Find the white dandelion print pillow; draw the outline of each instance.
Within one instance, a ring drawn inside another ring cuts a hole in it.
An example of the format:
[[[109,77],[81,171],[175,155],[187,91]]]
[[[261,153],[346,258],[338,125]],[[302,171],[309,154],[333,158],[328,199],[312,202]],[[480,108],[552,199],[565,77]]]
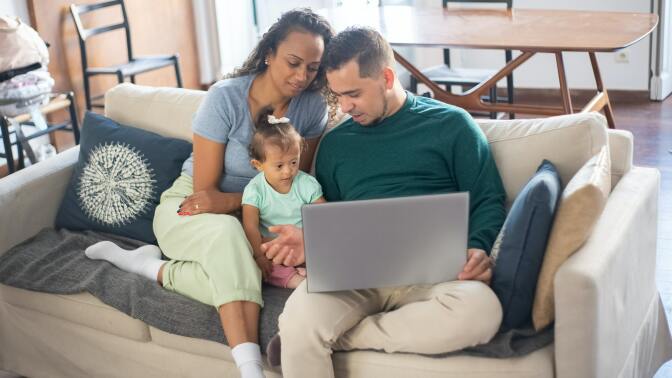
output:
[[[181,173],[183,163],[189,156],[192,150],[191,144],[185,141],[166,137],[139,129],[119,124],[101,115],[89,112],[85,116],[81,139],[79,158],[56,219],[56,227],[74,230],[93,230],[114,233],[150,243],[155,242],[152,226],[154,211],[159,202],[160,196]]]

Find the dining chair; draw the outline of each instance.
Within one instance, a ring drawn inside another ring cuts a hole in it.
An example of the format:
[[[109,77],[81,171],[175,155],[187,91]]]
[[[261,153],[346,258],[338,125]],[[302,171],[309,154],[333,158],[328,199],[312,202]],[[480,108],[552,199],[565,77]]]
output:
[[[450,50],[446,47],[443,51],[443,64],[436,66],[423,69],[422,73],[437,84],[446,86],[446,90],[450,91],[452,85],[460,86],[466,89],[473,87],[486,80],[495,72],[494,70],[467,68],[456,68],[451,66],[450,55]],[[495,86],[490,91],[490,96],[484,97],[484,101],[496,102],[501,100],[513,103],[514,93],[513,74],[509,74],[506,79],[507,87],[507,97],[498,99]],[[505,4],[507,9],[511,9],[513,0],[442,0],[442,5],[444,9],[448,7],[450,3],[476,3]],[[417,93],[418,80],[411,75],[410,88],[412,92]],[[512,50],[505,50],[505,58],[506,64],[512,60]],[[497,114],[494,112],[489,114],[492,119],[497,118]],[[513,113],[509,113],[509,117],[513,119],[516,115]]]
[[[89,81],[90,77],[98,75],[115,75],[119,83],[125,82],[125,78],[130,77],[130,81],[134,84],[136,75],[169,66],[174,66],[177,83],[177,87],[182,87],[178,54],[137,57],[133,55],[130,34],[130,27],[124,2],[123,0],[113,0],[99,3],[79,5],[71,4],[70,11],[73,18],[79,39],[80,50],[86,106],[88,111],[93,107],[104,107],[103,103],[94,103],[94,101],[102,99],[105,95],[92,96]],[[91,37],[119,29],[124,29],[127,49],[127,62],[120,64],[103,67],[89,67],[87,58],[86,41]],[[124,22],[88,29],[83,26],[81,15],[113,6],[120,6]]]

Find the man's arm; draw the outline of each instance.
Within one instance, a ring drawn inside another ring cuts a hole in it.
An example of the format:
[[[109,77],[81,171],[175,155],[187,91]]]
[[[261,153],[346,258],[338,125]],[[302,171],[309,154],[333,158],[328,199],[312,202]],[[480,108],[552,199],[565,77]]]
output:
[[[467,124],[461,126],[453,143],[451,160],[458,190],[470,192],[470,210],[468,248],[484,250],[488,255],[504,222],[506,215],[504,204],[506,196],[500,176],[484,134],[469,115],[465,112],[461,117],[461,121]]]

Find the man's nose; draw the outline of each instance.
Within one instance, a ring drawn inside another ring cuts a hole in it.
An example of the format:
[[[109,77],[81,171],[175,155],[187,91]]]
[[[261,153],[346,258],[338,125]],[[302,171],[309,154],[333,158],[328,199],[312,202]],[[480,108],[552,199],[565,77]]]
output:
[[[351,101],[347,100],[342,98],[340,101],[340,105],[341,109],[344,113],[349,113],[354,107]]]

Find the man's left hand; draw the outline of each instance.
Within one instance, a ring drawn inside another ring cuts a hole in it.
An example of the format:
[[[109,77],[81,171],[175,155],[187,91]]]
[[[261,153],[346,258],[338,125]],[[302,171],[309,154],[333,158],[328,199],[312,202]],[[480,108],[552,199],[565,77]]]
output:
[[[473,280],[482,281],[489,286],[492,278],[492,263],[490,258],[484,250],[473,248],[467,250],[467,262],[462,271],[458,276],[458,280]]]

